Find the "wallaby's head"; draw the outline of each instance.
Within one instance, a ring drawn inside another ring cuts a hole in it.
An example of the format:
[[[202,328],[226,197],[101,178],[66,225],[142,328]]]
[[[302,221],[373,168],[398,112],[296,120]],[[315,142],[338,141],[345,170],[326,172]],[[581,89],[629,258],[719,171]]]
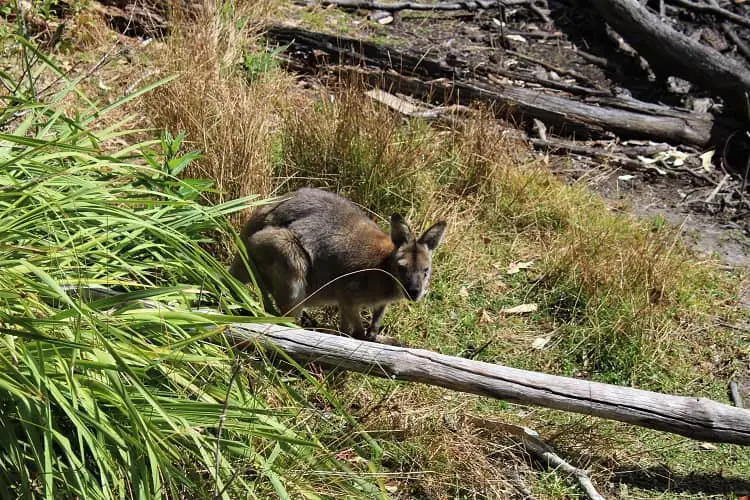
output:
[[[446,221],[441,221],[431,227],[417,240],[402,216],[394,213],[391,217],[391,238],[395,246],[393,261],[395,274],[403,287],[408,300],[417,301],[427,293],[431,273],[432,261],[432,253],[441,243],[446,226]]]

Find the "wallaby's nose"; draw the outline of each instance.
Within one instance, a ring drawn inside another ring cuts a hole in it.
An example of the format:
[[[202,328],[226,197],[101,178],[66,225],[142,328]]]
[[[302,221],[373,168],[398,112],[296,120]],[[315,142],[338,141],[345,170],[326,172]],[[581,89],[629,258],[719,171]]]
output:
[[[417,287],[417,288],[408,287],[406,291],[407,291],[407,295],[409,300],[414,301],[418,300],[420,297],[421,293],[421,289]]]

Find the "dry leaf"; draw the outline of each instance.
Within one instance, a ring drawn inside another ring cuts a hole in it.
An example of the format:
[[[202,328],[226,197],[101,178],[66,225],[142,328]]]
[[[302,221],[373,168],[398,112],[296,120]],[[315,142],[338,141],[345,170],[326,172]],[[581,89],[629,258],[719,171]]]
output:
[[[532,343],[532,348],[537,349],[543,349],[546,345],[551,339],[551,337],[547,336],[549,337],[537,337]]]
[[[700,444],[700,446],[702,449],[709,450],[713,451],[718,449],[718,447],[712,443],[704,442]]]
[[[709,172],[713,170],[712,162],[715,150],[711,150],[699,155],[703,169]]]
[[[527,304],[523,304],[516,306],[508,308],[502,309],[501,312],[507,314],[522,314],[534,312],[538,310],[538,304],[534,303],[529,303]]]
[[[458,295],[463,298],[467,298],[469,297],[469,293],[467,288],[464,286],[462,286],[459,290]]]
[[[515,41],[523,43],[527,43],[527,42],[526,38],[520,35],[509,34],[509,35],[504,36],[509,40]]]
[[[519,262],[511,264],[506,273],[510,275],[518,273],[521,270],[530,268],[533,264],[533,261],[528,261],[526,262]]]

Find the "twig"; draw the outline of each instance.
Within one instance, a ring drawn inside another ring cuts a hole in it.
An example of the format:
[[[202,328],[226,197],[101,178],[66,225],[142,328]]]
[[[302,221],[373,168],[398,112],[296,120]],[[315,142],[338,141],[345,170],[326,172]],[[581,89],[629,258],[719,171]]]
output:
[[[638,63],[639,67],[648,75],[649,79],[655,78],[655,74],[652,70],[647,60],[640,55],[621,35],[608,24],[606,26],[606,33],[609,39],[616,44],[620,50],[622,52],[627,56]]]
[[[615,154],[589,147],[569,141],[549,138],[545,140],[538,138],[528,138],[529,142],[533,145],[547,150],[554,151],[560,150],[591,157],[603,161],[611,162],[617,166],[630,171],[651,171],[663,175],[664,172],[650,165],[646,165],[639,161],[625,156]]]
[[[750,28],[750,19],[727,10],[713,3],[710,4],[693,2],[688,0],[670,0],[675,3],[686,8],[701,12],[707,12],[723,18],[727,20],[746,27]]]
[[[585,83],[595,89],[601,90],[598,84],[593,80],[575,71],[553,65],[541,60],[509,49],[506,53],[507,53],[523,60],[537,64],[547,69],[555,72],[561,75],[567,75]]]
[[[612,93],[606,90],[588,88],[575,85],[571,85],[560,82],[538,77],[534,75],[507,70],[494,65],[483,67],[478,67],[475,71],[480,74],[484,73],[490,78],[496,74],[514,80],[518,80],[538,84],[551,89],[561,90],[571,94],[576,95],[611,97]],[[492,82],[496,84],[502,82]]]
[[[576,479],[588,497],[593,500],[606,500],[595,488],[588,475],[587,471],[573,466],[558,455],[553,448],[540,438],[538,433],[528,428],[466,415],[465,420],[473,425],[506,433],[520,439],[525,449],[539,460],[547,465],[571,475]]]
[[[588,62],[595,64],[605,69],[609,69],[615,71],[619,69],[618,65],[612,61],[608,59],[603,57],[597,56],[588,52],[575,48],[575,53]]]
[[[731,380],[729,386],[731,398],[735,406],[739,408],[744,408],[743,399],[739,391],[738,383],[734,380]]]
[[[738,50],[746,59],[750,61],[750,48],[737,34],[727,22],[721,24],[722,29],[731,42],[735,44]]]
[[[523,481],[517,471],[511,470],[508,474],[511,483],[523,496],[524,500],[536,500],[536,498],[531,490]]]
[[[705,200],[705,203],[710,203],[713,199],[720,191],[726,183],[730,178],[731,177],[729,174],[725,174],[725,175],[716,187],[712,191]]]
[[[553,20],[548,16],[549,10],[538,6],[533,1],[529,3],[528,8],[536,14],[548,25],[553,25]]]

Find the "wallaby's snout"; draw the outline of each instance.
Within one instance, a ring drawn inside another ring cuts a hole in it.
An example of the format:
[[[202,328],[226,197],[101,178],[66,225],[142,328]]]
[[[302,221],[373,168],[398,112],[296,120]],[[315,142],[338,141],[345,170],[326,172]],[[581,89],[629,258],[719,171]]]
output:
[[[390,236],[381,229],[353,203],[335,194],[316,189],[304,188],[288,195],[278,203],[258,208],[242,231],[242,238],[254,265],[257,281],[264,290],[264,304],[269,307],[268,299],[272,298],[281,314],[299,317],[306,306],[338,305],[342,331],[357,338],[372,339],[379,329],[387,304],[404,299],[417,301],[427,293],[432,267],[432,254],[442,240],[447,223],[439,221],[417,239],[400,215],[392,214]],[[250,277],[242,259],[238,254],[230,269],[232,275],[246,282]],[[363,308],[373,308],[373,317],[369,330],[363,325],[360,313]]]

